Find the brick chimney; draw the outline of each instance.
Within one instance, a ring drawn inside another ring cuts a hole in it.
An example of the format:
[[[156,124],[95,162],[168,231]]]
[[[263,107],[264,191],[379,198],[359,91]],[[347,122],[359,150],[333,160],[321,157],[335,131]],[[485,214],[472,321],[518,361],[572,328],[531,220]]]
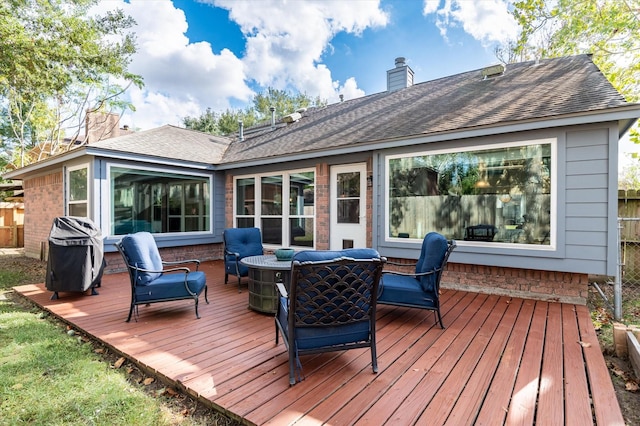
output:
[[[119,114],[102,112],[98,111],[91,112],[87,112],[85,123],[86,127],[85,132],[86,137],[85,142],[87,144],[110,138],[119,136],[120,134],[119,122],[120,118]]]
[[[414,73],[412,69],[407,65],[406,65],[404,57],[399,57],[395,59],[395,68],[387,71],[387,91],[391,92],[412,86]]]

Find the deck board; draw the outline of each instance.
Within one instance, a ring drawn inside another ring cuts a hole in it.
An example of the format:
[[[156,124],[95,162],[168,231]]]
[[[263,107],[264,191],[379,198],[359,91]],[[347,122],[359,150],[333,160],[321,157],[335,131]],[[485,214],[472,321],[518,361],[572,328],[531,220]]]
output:
[[[207,274],[209,305],[200,297],[200,320],[196,319],[192,301],[179,301],[140,306],[137,321],[125,322],[131,293],[127,274],[105,275],[98,296],[62,292],[56,301],[42,284],[16,287],[17,292],[173,385],[247,424],[297,425],[468,424],[525,424],[609,425],[624,424],[612,384],[585,306],[537,301],[448,290],[442,292],[443,331],[435,322],[433,312],[393,306],[378,305],[377,330],[378,374],[372,373],[370,350],[363,349],[302,356],[305,380],[290,388],[288,381],[288,357],[282,341],[276,346],[274,317],[249,310],[246,285],[239,294],[236,285],[224,285],[222,262],[204,262],[200,267]]]

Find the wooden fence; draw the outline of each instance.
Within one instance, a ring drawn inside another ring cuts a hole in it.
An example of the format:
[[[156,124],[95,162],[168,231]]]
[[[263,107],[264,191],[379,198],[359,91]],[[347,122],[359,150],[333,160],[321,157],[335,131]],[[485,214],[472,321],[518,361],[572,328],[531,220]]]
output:
[[[16,202],[0,202],[0,248],[5,248],[9,247],[13,248],[18,247],[24,247],[24,204]]]

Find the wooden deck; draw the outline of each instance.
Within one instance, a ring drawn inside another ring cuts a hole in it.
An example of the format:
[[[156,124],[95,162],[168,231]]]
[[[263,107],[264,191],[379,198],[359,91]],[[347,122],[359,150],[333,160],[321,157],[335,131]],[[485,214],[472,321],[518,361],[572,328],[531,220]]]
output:
[[[238,293],[236,281],[224,286],[222,262],[205,262],[202,268],[207,274],[210,304],[200,303],[201,320],[196,320],[192,301],[176,301],[141,307],[138,322],[125,323],[131,294],[127,274],[104,275],[98,297],[64,292],[53,302],[42,284],[16,287],[17,292],[163,378],[247,424],[410,425],[514,424],[525,425],[624,425],[621,411],[586,307],[445,290],[442,295],[444,330],[434,325],[434,313],[415,309],[379,305],[377,324],[378,374],[372,374],[369,350],[361,349],[302,357],[305,380],[290,388],[288,384],[287,356],[282,340],[276,347],[273,317],[248,310],[248,290]]]

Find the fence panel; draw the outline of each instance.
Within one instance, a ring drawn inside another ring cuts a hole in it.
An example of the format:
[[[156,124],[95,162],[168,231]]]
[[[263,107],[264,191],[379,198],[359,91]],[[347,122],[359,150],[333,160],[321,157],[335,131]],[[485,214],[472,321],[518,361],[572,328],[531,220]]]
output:
[[[636,217],[634,218],[618,218],[620,250],[619,269],[619,278],[621,290],[621,299],[618,306],[621,308],[620,317],[629,318],[631,317],[640,318],[640,218]]]

